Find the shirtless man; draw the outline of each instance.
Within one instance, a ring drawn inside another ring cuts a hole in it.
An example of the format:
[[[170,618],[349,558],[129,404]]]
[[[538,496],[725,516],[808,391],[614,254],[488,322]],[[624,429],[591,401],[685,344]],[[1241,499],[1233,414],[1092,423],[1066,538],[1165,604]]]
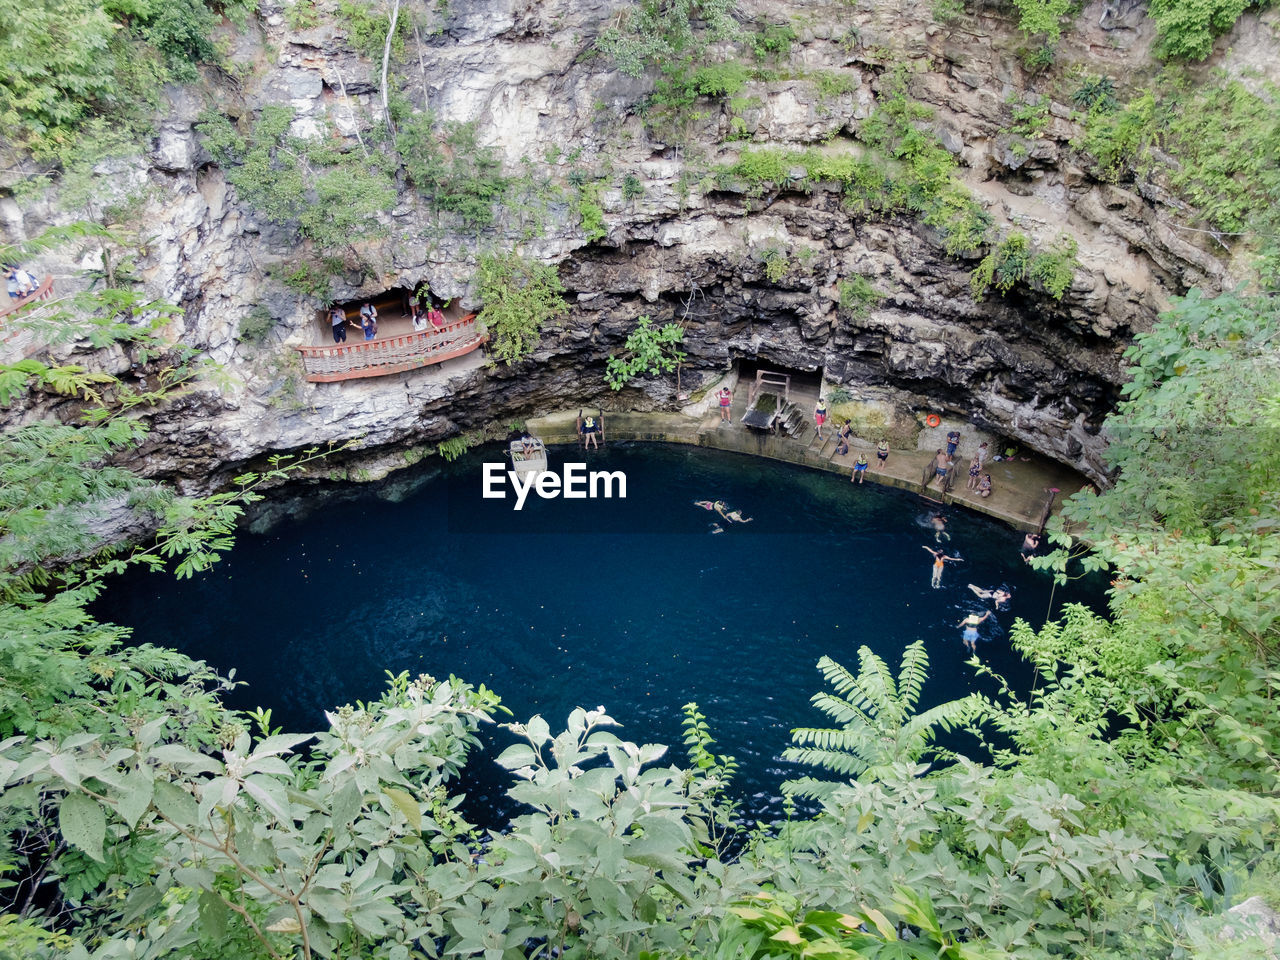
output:
[[[942,448],[938,448],[934,460],[935,475],[941,485],[945,485],[945,481],[950,461],[948,455],[944,452]]]

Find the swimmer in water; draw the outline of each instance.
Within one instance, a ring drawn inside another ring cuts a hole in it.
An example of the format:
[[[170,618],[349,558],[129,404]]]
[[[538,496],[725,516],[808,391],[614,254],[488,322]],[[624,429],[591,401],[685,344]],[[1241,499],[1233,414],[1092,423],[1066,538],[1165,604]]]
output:
[[[983,589],[972,583],[967,585],[975,594],[979,599],[989,599],[993,600],[997,608],[1003,608],[1011,599],[1011,593],[1003,588]]]
[[[931,524],[935,532],[935,542],[949,541],[951,537],[949,533],[946,529],[946,518],[940,513],[935,513],[931,519]]]
[[[941,580],[945,562],[958,562],[962,559],[958,556],[954,557],[950,557],[945,555],[944,551],[930,548],[926,545],[922,545],[922,548],[934,555],[934,561],[932,573],[931,586],[935,589],[941,588]]]
[[[708,500],[694,500],[693,504],[706,510],[713,510],[716,504]]]
[[[715,522],[709,523],[709,532],[712,534],[721,534],[725,532],[724,528]]]
[[[993,614],[988,610],[980,617],[975,614],[969,614],[956,625],[964,628],[962,638],[965,646],[976,655],[976,642],[979,636],[977,626]]]

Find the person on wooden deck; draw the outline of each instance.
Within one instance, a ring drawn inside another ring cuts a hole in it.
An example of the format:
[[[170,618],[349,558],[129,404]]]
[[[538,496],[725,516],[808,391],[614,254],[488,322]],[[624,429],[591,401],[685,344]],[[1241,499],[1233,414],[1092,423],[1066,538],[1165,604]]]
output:
[[[345,343],[347,338],[346,326],[347,322],[347,318],[344,310],[339,307],[334,307],[331,312],[332,335],[334,343]]]
[[[370,303],[366,302],[360,309],[361,326],[364,334],[364,340],[369,341],[375,339],[377,332],[377,312],[375,307]]]

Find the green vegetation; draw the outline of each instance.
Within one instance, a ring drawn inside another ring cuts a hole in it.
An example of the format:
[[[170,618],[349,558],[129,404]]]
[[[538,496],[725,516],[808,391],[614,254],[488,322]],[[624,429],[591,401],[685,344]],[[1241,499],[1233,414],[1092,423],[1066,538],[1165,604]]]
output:
[[[246,316],[240,321],[238,339],[247,342],[257,344],[264,343],[274,326],[274,320],[269,311],[261,305],[253,307]]]
[[[1101,104],[1089,112],[1082,148],[1096,160],[1102,174],[1118,180],[1127,176],[1160,177],[1195,210],[1195,228],[1214,232],[1224,241],[1242,237],[1246,248],[1255,255],[1257,268],[1265,287],[1280,287],[1280,170],[1274,160],[1280,153],[1280,115],[1273,103],[1278,91],[1268,84],[1257,94],[1238,81],[1219,78],[1212,84],[1194,84],[1166,74],[1160,83],[1117,110]]]
[[[1203,60],[1211,52],[1214,39],[1229,30],[1246,10],[1267,5],[1268,0],[1151,0],[1147,14],[1156,22],[1159,36],[1159,50],[1162,56],[1192,60]]]
[[[1010,234],[985,256],[970,276],[970,285],[975,299],[981,299],[993,285],[1000,293],[1006,293],[1018,284],[1026,282],[1060,300],[1070,285],[1074,275],[1078,248],[1075,240],[1064,233],[1049,249],[1033,254],[1029,239],[1023,234]]]
[[[791,262],[786,252],[781,246],[771,244],[764,247],[757,255],[763,264],[766,279],[771,283],[779,283],[784,279],[791,267]]]
[[[472,447],[482,442],[484,438],[482,433],[469,433],[449,438],[437,443],[437,452],[447,461],[452,462]]]
[[[609,354],[606,366],[605,379],[611,389],[618,391],[644,372],[653,377],[676,370],[686,357],[680,348],[684,338],[685,329],[679,323],[667,323],[660,327],[654,327],[650,318],[646,314],[638,319],[635,329],[628,335],[623,353],[619,355]]]
[[[483,304],[482,320],[491,337],[488,349],[493,356],[510,366],[528,357],[537,346],[544,325],[564,316],[568,310],[556,267],[527,260],[513,252],[506,254],[481,254],[477,270],[478,292]]]
[[[841,280],[839,286],[839,307],[854,319],[862,319],[884,298],[864,276],[857,275]],[[839,401],[829,398],[833,404]]]
[[[424,197],[438,210],[457,214],[469,225],[488,225],[494,221],[494,206],[506,196],[511,187],[511,181],[503,174],[501,160],[494,147],[482,147],[476,140],[476,122],[463,123],[451,122],[438,129],[434,115],[430,112],[416,115],[401,123],[395,142],[408,178]]]
[[[937,230],[948,255],[969,256],[992,244],[994,248],[971,278],[975,294],[980,296],[997,280],[1010,279],[1008,284],[994,283],[1002,294],[1021,280],[1036,281],[1043,290],[1059,300],[1071,282],[1075,249],[1061,242],[1032,266],[1029,237],[1015,233],[1002,238],[992,237],[992,217],[955,177],[957,161],[922,124],[932,118],[932,110],[908,97],[908,76],[899,70],[884,83],[876,112],[864,122],[857,135],[869,149],[862,154],[839,153],[829,147],[803,150],[743,149],[736,163],[721,171],[723,176],[746,182],[748,189],[761,193],[767,185],[798,190],[818,181],[837,182],[843,185],[846,208],[855,216],[911,214]],[[1035,117],[1045,112],[1034,106]]]
[[[790,55],[792,44],[798,38],[795,30],[788,24],[769,24],[749,38],[749,44],[757,60],[786,60]]]
[[[318,141],[299,138],[289,132],[295,114],[289,107],[267,106],[262,110],[248,137],[242,137],[229,120],[219,115],[207,115],[199,125],[208,148],[237,189],[240,198],[271,221],[295,226],[301,237],[312,242],[320,254],[350,249],[356,241],[381,232],[375,216],[393,205],[396,191],[388,171],[373,157],[352,149],[343,141]]]
[[[348,29],[348,36],[354,49],[369,59],[381,61],[387,34],[390,24],[388,11],[381,9],[382,4],[376,0],[372,5],[361,0],[338,0],[338,14]],[[398,60],[403,58],[406,38],[412,34],[412,21],[403,9],[396,23],[396,32],[392,39],[391,56]]]
[[[709,43],[738,37],[740,29],[734,15],[738,0],[646,0],[626,10],[620,25],[608,28],[601,34],[597,47],[625,74],[639,78],[648,66],[674,63],[681,60],[690,61],[704,50]],[[693,26],[695,20],[704,23],[706,31],[698,35]]]
[[[864,647],[853,670],[825,657],[819,665],[829,688],[813,699],[831,725],[798,728],[789,758],[812,769],[788,785],[790,793],[820,798],[819,812],[752,829],[736,822],[729,788],[737,765],[717,752],[706,718],[693,703],[684,707],[685,769],[662,746],[622,741],[605,709],[573,710],[560,728],[539,717],[507,725],[518,741],[497,758],[524,813],[483,839],[458,814],[457,776],[477,742],[476,729],[502,710],[496,694],[453,679],[392,675],[380,700],[332,709],[325,731],[275,730],[268,711],[231,712],[221,700],[232,681],[173,651],[126,644],[127,630],[95,621],[87,607],[112,571],[174,562],[181,577],[216,563],[243,503],[264,479],[283,479],[284,460],[212,497],[190,501],[112,464],[112,454],[144,440],[146,425],[130,413],[167,400],[67,370],[2,368],[6,400],[62,382],[79,396],[105,385],[82,423],[31,423],[0,434],[0,854],[9,912],[0,920],[0,956],[53,960],[232,956],[249,960],[438,956],[659,958],[940,957],[950,960],[1260,956],[1257,942],[1219,940],[1223,911],[1236,896],[1277,890],[1280,769],[1280,608],[1276,608],[1280,477],[1280,305],[1273,297],[1189,296],[1127,353],[1133,380],[1107,430],[1118,478],[1112,489],[1070,501],[1071,534],[1053,531],[1061,552],[1037,562],[1066,577],[1086,566],[1113,568],[1112,618],[1076,606],[1037,633],[1019,621],[1010,637],[1038,671],[1035,685],[929,706],[924,644],[908,643],[896,670]],[[86,522],[109,502],[123,503],[158,526],[155,542],[103,551]],[[105,322],[126,301],[102,291],[91,302]],[[54,305],[31,306],[56,326]],[[1076,536],[1098,548],[1081,559]]]
[[[197,78],[196,65],[218,61],[211,34],[222,13],[241,21],[257,5],[252,2],[205,3],[200,0],[174,0],[168,3],[128,0],[100,4],[94,0],[39,0],[33,3],[0,0],[0,124],[11,139],[40,156],[55,155],[71,144],[82,124],[93,115],[109,116],[118,125],[145,130],[147,108],[154,104],[165,81],[190,82]]]
[[[1270,0],[1151,0],[1147,13],[1156,24],[1158,37],[1157,51],[1161,57],[1201,61],[1208,56],[1217,37],[1231,29],[1246,10],[1267,6]],[[1036,39],[1040,45],[1030,53],[1033,59],[1038,57],[1041,67],[1052,63],[1054,49],[1061,37],[1063,27],[1079,12],[1079,5],[1072,0],[1012,0],[1019,13],[1019,26],[1028,36]]]

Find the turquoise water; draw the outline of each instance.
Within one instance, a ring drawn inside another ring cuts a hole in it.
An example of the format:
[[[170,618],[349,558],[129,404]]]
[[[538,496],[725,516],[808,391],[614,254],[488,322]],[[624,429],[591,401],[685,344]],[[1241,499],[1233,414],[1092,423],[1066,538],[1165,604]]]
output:
[[[672,744],[672,758],[681,762],[681,705],[697,701],[722,751],[739,759],[737,792],[749,817],[766,819],[780,814],[780,781],[803,771],[778,759],[793,727],[826,723],[807,701],[823,684],[814,664],[823,653],[855,669],[859,645],[867,644],[896,668],[903,646],[919,637],[927,641],[932,668],[922,707],[992,685],[972,675],[956,621],[987,608],[965,585],[1006,585],[1014,594],[1010,608],[982,624],[979,654],[1025,692],[1031,672],[1009,649],[1005,635],[1016,615],[1039,625],[1050,608],[1051,581],[1020,561],[1021,533],[960,509],[947,510],[950,541],[937,545],[929,522],[935,506],[910,493],[755,458],[684,447],[617,443],[585,457],[590,468],[625,472],[627,499],[541,500],[532,494],[519,513],[512,500],[481,499],[481,462],[502,457],[495,447],[446,466],[434,458],[378,487],[343,487],[272,506],[287,517],[264,533],[246,531],[216,569],[187,582],[138,572],[111,585],[98,616],[134,627],[135,640],[173,646],[249,683],[230,696],[235,707],[272,707],[273,721],[293,730],[321,729],[326,708],[380,696],[386,671],[458,676],[494,688],[520,721],[541,712],[556,730],[574,706],[606,706],[628,740]],[[468,814],[492,826],[510,814],[505,775],[491,762],[492,749],[468,768]],[[723,499],[754,520],[714,533],[713,515],[693,505],[695,499]],[[1055,611],[1065,599],[1098,604],[1102,583],[1093,579],[1053,593]],[[921,546],[944,546],[964,560],[947,566],[940,589],[930,587],[932,559]],[[585,459],[575,448],[551,449],[551,467]],[[496,746],[507,734],[494,729],[485,736]]]

